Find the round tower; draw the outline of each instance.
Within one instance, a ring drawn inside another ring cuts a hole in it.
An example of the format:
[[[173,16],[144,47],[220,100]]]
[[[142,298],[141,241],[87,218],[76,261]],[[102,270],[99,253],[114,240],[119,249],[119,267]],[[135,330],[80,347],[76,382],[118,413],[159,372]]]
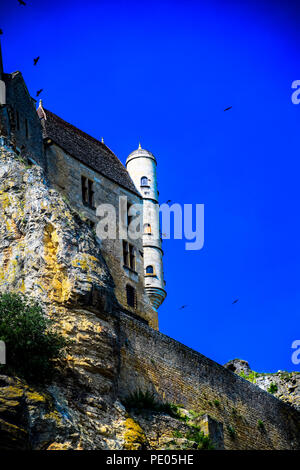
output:
[[[152,153],[146,150],[142,149],[139,143],[139,148],[131,153],[128,157],[126,163],[127,170],[133,181],[136,187],[143,197],[143,239],[144,263],[145,289],[150,299],[153,306],[157,309],[162,303],[166,296],[162,256],[163,258],[162,243],[160,230],[159,209],[156,168],[157,164],[156,159]]]

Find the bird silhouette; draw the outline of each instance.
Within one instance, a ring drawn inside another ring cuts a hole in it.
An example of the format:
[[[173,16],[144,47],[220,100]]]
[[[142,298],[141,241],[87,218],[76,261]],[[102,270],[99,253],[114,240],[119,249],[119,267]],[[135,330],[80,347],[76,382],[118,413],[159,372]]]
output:
[[[232,304],[236,304],[239,300],[240,299],[235,299],[232,303]]]
[[[26,3],[22,0],[18,0],[20,6],[21,5],[26,6]]]
[[[232,106],[230,106],[226,108],[225,107],[224,111],[228,111],[228,110],[232,109]]]
[[[187,307],[187,305],[184,305],[180,307],[179,310],[183,309]]]
[[[36,92],[36,96],[38,97],[43,90],[44,89],[41,89]]]
[[[4,34],[3,33],[3,30],[1,28],[0,30],[0,35]]]
[[[33,59],[34,65],[35,66],[39,60],[40,58],[40,56],[37,57]]]

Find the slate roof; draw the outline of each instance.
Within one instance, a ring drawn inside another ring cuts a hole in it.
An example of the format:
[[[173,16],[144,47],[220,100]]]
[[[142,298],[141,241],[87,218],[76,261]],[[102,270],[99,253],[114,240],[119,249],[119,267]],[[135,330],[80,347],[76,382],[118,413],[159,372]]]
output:
[[[69,154],[82,163],[88,166],[95,171],[112,180],[126,189],[140,196],[126,169],[117,157],[106,145],[67,122],[48,110],[43,108],[38,108],[38,112],[39,116],[42,120],[43,128],[43,137],[51,140]],[[43,119],[43,112],[45,113],[47,119]]]

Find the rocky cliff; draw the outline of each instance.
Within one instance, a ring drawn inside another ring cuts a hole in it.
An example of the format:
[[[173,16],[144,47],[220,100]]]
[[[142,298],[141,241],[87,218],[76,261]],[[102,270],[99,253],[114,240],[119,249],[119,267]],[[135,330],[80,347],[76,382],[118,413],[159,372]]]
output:
[[[272,394],[276,397],[295,407],[296,409],[300,410],[300,372],[295,372],[279,371],[275,373],[259,373],[251,369],[249,364],[246,360],[234,359],[225,364],[225,367],[250,381],[262,389]]]

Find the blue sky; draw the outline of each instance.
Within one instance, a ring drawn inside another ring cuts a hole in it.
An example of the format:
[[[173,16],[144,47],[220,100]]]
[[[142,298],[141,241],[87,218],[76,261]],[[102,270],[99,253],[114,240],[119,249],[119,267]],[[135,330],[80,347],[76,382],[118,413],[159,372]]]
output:
[[[103,136],[106,143],[124,163],[128,154],[137,147],[139,142],[157,156],[161,203],[169,199],[178,203],[203,203],[205,207],[205,244],[201,251],[186,251],[184,241],[164,241],[164,258],[168,297],[159,311],[161,331],[222,364],[235,357],[248,360],[252,368],[259,371],[300,370],[291,360],[291,342],[300,338],[299,323],[300,298],[299,141],[300,106],[291,103],[291,82],[300,78],[298,7],[296,2],[261,1],[202,1],[84,1],[28,0],[26,7],[19,6],[17,0],[11,0],[0,7],[4,64],[6,72],[21,70],[33,97],[41,87],[45,107],[99,139]],[[37,67],[32,66],[33,56],[41,57]],[[222,111],[232,105],[230,112]]]

